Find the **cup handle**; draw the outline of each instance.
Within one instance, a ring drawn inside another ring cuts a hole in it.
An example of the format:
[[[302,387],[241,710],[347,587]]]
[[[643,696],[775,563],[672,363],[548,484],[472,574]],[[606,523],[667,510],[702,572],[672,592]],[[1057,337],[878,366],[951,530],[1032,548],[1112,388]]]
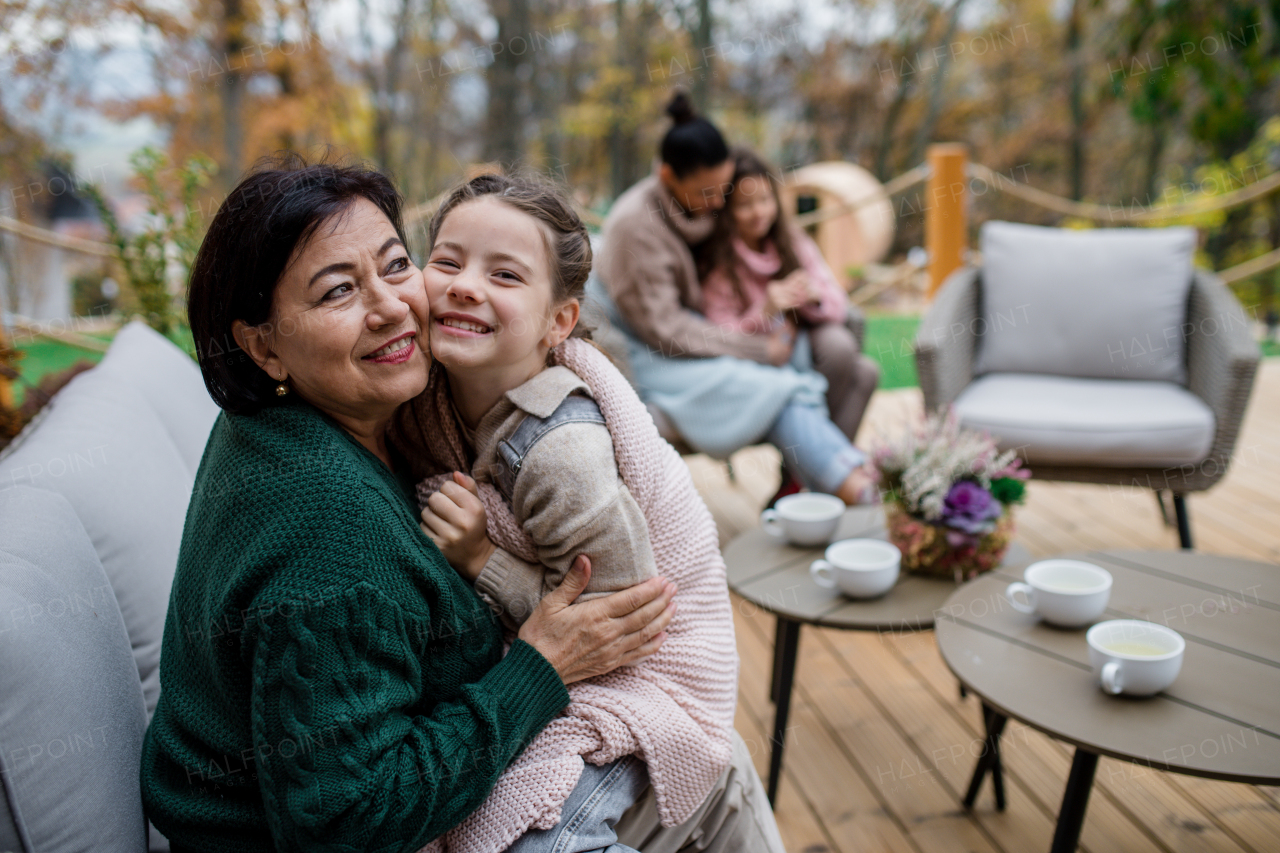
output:
[[[1005,589],[1005,596],[1016,610],[1028,614],[1035,614],[1034,595],[1034,591],[1032,587],[1025,583],[1021,582],[1013,582]],[[1021,592],[1027,597],[1027,603],[1023,603],[1016,599],[1016,594]]]
[[[785,532],[775,509],[770,508],[764,510],[761,514],[760,518],[762,526],[766,533],[776,538],[785,538]]]
[[[1101,684],[1105,692],[1112,695],[1117,695],[1121,693],[1123,688],[1121,677],[1121,666],[1120,662],[1112,660],[1104,664],[1101,670],[1100,677]]]
[[[832,574],[833,566],[826,560],[820,559],[815,561],[811,564],[810,571],[811,576],[815,583],[822,587],[829,589],[834,589],[837,585]]]

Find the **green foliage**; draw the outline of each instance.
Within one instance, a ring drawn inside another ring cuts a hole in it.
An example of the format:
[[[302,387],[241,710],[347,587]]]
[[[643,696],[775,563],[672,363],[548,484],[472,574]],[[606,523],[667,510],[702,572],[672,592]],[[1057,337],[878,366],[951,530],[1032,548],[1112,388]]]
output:
[[[1119,20],[1115,35],[1122,49],[1113,55],[1124,63],[1124,74],[1112,75],[1109,84],[1117,98],[1127,98],[1132,116],[1138,123],[1156,127],[1179,116],[1186,105],[1190,109],[1189,128],[1192,138],[1207,145],[1214,157],[1224,158],[1238,151],[1253,138],[1268,112],[1263,106],[1280,75],[1280,45],[1269,34],[1280,21],[1280,6],[1274,3],[1259,3],[1254,0],[1135,0]]]
[[[990,490],[994,498],[1005,506],[1022,503],[1025,498],[1026,486],[1023,480],[1010,477],[1003,477],[992,480]]]
[[[196,195],[217,170],[213,161],[202,155],[195,156],[178,169],[176,193],[167,188],[160,175],[169,164],[168,158],[158,150],[147,146],[131,156],[130,161],[148,199],[148,222],[137,234],[126,234],[98,186],[88,186],[87,192],[102,218],[126,283],[137,298],[140,317],[153,328],[168,336],[178,335],[185,325],[181,289],[199,247],[204,225]]]

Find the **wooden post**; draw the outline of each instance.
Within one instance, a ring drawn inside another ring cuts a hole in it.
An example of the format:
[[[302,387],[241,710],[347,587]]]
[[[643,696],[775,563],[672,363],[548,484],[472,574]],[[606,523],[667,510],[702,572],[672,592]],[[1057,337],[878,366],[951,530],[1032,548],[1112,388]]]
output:
[[[927,157],[930,173],[926,187],[925,247],[928,253],[929,295],[931,299],[945,279],[963,264],[967,238],[967,221],[966,198],[967,184],[966,167],[967,147],[959,143],[939,143],[928,147]]]
[[[12,410],[15,406],[15,397],[12,382],[6,375],[0,373],[0,409],[5,410]],[[0,327],[0,354],[11,346],[5,335],[2,327]],[[0,357],[0,364],[3,364],[3,359]]]

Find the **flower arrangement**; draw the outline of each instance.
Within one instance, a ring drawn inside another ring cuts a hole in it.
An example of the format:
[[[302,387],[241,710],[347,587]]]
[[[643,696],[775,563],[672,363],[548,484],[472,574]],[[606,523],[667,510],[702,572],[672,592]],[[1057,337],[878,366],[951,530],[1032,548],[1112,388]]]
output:
[[[873,459],[881,480],[890,539],[903,553],[902,569],[926,574],[956,577],[957,582],[998,566],[1012,538],[1014,528],[1011,507],[1025,499],[1025,481],[1031,476],[1014,451],[999,452],[996,442],[988,435],[961,429],[953,411],[946,409],[932,414],[898,443],[876,449]]]

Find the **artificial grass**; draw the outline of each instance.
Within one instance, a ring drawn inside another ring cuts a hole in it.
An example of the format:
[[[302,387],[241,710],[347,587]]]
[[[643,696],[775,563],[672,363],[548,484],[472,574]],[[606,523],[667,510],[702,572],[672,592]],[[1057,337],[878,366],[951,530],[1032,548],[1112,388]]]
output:
[[[880,389],[915,387],[918,383],[915,367],[913,344],[919,320],[916,316],[883,314],[867,316],[863,352],[879,364],[881,370]],[[66,344],[40,339],[17,341],[17,348],[26,354],[17,366],[25,381],[34,384],[45,375],[68,368],[81,359],[97,363],[102,355]],[[1266,341],[1261,344],[1263,356],[1280,356],[1280,342]],[[193,352],[189,331],[184,329],[177,334],[181,346],[189,352]],[[24,388],[21,382],[16,385],[16,394],[20,403]],[[110,336],[95,336],[108,341]]]
[[[14,342],[15,348],[23,354],[15,366],[21,378],[14,383],[15,403],[22,404],[27,386],[35,386],[44,376],[68,369],[82,360],[96,364],[102,359],[103,353],[84,349],[60,342],[41,338],[18,339]],[[96,338],[105,341],[111,340],[109,335],[91,335]]]
[[[879,364],[881,369],[880,389],[915,387],[917,383],[912,343],[920,319],[913,316],[891,315],[872,315],[867,318],[864,352]],[[17,366],[24,380],[15,384],[15,396],[20,404],[27,383],[34,385],[44,376],[67,368],[82,360],[87,360],[96,364],[103,355],[67,344],[50,340],[29,338],[17,341],[15,346],[25,354]],[[174,336],[180,337],[178,344],[190,353],[194,351],[189,331],[184,328]],[[104,341],[110,340],[111,335],[93,335]]]
[[[863,352],[879,364],[881,371],[879,389],[915,387],[918,383],[916,371],[913,344],[920,318],[913,315],[867,315]]]

